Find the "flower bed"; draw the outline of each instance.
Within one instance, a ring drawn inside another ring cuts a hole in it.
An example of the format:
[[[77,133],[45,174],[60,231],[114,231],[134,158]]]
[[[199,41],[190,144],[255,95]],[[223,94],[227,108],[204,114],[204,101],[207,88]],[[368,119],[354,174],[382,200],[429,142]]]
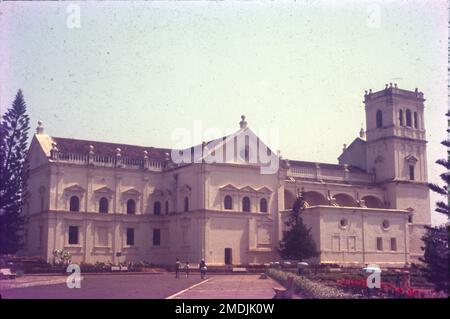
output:
[[[295,291],[299,293],[302,297],[310,299],[354,299],[359,297],[356,295],[344,292],[336,288],[327,286],[310,280],[306,278],[295,275],[291,273],[282,271],[275,269],[269,269],[267,272],[268,275],[282,284],[286,283],[288,277],[294,277],[293,283]]]
[[[366,279],[354,279],[346,278],[338,281],[337,284],[342,290],[352,293],[358,293],[366,295],[370,295],[373,294],[379,297],[384,298],[446,298],[446,296],[440,293],[437,293],[431,290],[425,289],[416,289],[409,287],[399,287],[392,283],[386,282],[382,282],[380,288],[378,289],[375,288],[370,290],[367,288]]]

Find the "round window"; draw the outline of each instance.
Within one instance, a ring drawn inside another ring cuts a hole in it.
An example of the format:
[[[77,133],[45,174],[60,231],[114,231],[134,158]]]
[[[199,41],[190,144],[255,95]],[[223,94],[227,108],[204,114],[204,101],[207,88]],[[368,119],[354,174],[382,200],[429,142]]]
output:
[[[348,220],[344,218],[340,220],[340,226],[342,227],[346,227],[348,224]]]
[[[382,225],[384,229],[390,228],[389,227],[390,225],[389,220],[385,219],[387,220],[383,220]]]

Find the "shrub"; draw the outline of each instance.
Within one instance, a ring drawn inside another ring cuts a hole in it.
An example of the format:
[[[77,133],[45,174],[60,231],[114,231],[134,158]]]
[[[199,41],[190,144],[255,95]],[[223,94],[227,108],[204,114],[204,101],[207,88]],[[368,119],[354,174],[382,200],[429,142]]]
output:
[[[71,258],[72,256],[70,252],[65,250],[59,250],[57,249],[53,251],[53,264],[56,265],[62,266],[66,266],[71,263]]]
[[[354,299],[358,297],[357,295],[353,295],[342,291],[336,288],[330,287],[310,280],[306,278],[294,275],[290,273],[274,269],[269,269],[267,274],[284,285],[286,282],[288,277],[292,277],[295,279],[293,281],[294,289],[298,292],[304,297],[310,299]]]

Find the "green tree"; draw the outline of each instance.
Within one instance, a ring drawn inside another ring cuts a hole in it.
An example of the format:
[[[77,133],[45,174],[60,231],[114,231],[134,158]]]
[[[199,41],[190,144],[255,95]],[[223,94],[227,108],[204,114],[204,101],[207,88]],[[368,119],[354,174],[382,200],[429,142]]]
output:
[[[424,256],[420,260],[425,263],[425,271],[427,279],[434,284],[437,291],[444,291],[449,293],[449,246],[448,242],[450,235],[450,226],[448,222],[447,225],[443,225],[436,227],[425,226],[426,232],[422,239],[425,245],[422,249],[424,250]],[[450,152],[448,149],[448,160],[442,159],[437,160],[436,163],[444,167],[446,171],[439,176],[446,185],[441,186],[436,184],[429,184],[429,188],[434,192],[439,194],[446,198],[447,202],[441,201],[437,201],[435,211],[450,217],[449,193],[448,188],[450,180]],[[450,141],[446,140],[441,143],[448,148],[450,147]],[[445,115],[450,118],[450,111]],[[450,133],[450,128],[447,128],[447,133]],[[450,119],[449,126],[450,127]]]
[[[425,273],[428,280],[434,284],[436,291],[442,291],[449,292],[449,275],[448,242],[450,226],[441,225],[436,227],[425,227],[428,229],[422,239],[425,243],[424,252],[424,257],[420,259],[426,264]]]
[[[287,230],[283,232],[283,239],[280,241],[278,250],[281,258],[287,260],[285,259],[297,260],[301,261],[313,257],[317,257],[319,254],[316,248],[316,245],[310,232],[312,228],[308,228],[304,225],[302,216],[305,210],[304,192],[302,192],[295,201],[291,212],[286,222]]]
[[[29,125],[29,118],[26,112],[26,106],[23,95],[21,90],[19,90],[11,106],[2,117],[2,121],[0,127],[0,231],[0,254],[8,254],[17,252],[22,246],[23,232],[23,227],[25,222],[25,218],[22,211],[26,197],[26,184],[28,175],[27,152],[28,145],[27,145]]]

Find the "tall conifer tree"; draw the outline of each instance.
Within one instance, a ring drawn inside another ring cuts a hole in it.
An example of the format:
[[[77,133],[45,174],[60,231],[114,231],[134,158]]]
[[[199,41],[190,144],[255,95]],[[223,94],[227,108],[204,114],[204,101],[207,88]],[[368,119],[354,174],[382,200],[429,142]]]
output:
[[[26,185],[28,174],[27,152],[28,146],[29,117],[26,112],[26,106],[23,95],[21,90],[19,90],[11,106],[2,117],[2,121],[0,127],[0,254],[9,254],[17,252],[22,246],[23,232],[23,228],[25,221],[23,210],[26,198]]]
[[[450,285],[449,272],[449,246],[450,226],[448,221],[447,224],[435,227],[425,226],[426,232],[422,239],[425,245],[422,249],[424,250],[424,257],[420,260],[426,264],[426,276],[430,282],[434,283],[436,291],[441,291],[450,292],[449,285]],[[441,186],[436,184],[428,184],[432,191],[441,195],[446,199],[446,202],[442,201],[437,201],[435,211],[450,217],[450,207],[449,203],[450,199],[448,187],[450,180],[450,140],[446,140],[440,143],[447,147],[448,154],[447,159],[440,159],[435,162],[444,167],[445,171],[440,176],[445,185]],[[448,128],[446,133],[450,133],[450,119]],[[450,111],[445,115],[450,118]]]
[[[302,192],[295,201],[291,212],[286,222],[287,230],[283,232],[283,238],[279,245],[278,250],[281,258],[301,261],[312,257],[316,257],[319,255],[314,241],[310,232],[312,228],[308,228],[304,225],[302,216],[306,207],[304,197],[304,192]]]

